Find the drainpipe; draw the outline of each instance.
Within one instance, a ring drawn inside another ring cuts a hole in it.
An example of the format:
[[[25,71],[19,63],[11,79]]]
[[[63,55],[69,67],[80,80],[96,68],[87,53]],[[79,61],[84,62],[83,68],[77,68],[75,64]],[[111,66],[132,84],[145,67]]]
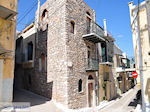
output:
[[[37,31],[36,36],[36,44],[38,44],[38,35],[39,27],[40,15],[40,0],[38,0],[38,5],[37,14],[37,18],[36,31]]]
[[[107,30],[106,19],[103,20],[104,24],[104,36],[107,37],[107,33],[108,35]],[[105,43],[106,41],[106,51],[107,61],[108,63],[108,43],[106,39]]]
[[[106,23],[106,19],[103,20],[104,24],[104,36],[107,36],[107,28]]]
[[[96,95],[97,93],[96,98],[96,104],[98,107],[99,103],[99,69],[98,67],[98,71],[96,71],[96,92],[97,90]],[[96,60],[98,60],[98,65],[99,63],[99,53],[98,55],[99,51],[99,43],[95,44],[96,46]],[[97,66],[99,67],[99,65]]]

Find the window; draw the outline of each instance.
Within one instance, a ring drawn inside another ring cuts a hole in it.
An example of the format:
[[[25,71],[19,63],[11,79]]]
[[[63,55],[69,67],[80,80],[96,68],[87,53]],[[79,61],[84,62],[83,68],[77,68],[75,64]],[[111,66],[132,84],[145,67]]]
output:
[[[93,77],[90,75],[89,74],[88,80],[93,80]]]
[[[72,20],[71,23],[71,28],[70,32],[74,34],[75,26],[75,24]]]
[[[42,53],[39,59],[39,71],[41,71],[46,72],[47,70],[47,60],[46,62],[47,59],[44,53]]]
[[[41,69],[44,70],[45,70],[45,54],[43,52],[41,55]]]
[[[45,8],[42,14],[42,20],[45,18],[47,18],[48,12]]]
[[[27,52],[28,50],[28,56],[27,54],[28,58],[28,62],[30,60],[32,60],[33,56],[33,43],[31,42],[29,43],[28,44],[28,48]]]
[[[78,92],[82,92],[82,80],[80,79],[78,83]]]
[[[106,44],[105,43],[101,43],[102,56],[102,62],[106,62],[107,60],[107,53]]]
[[[86,14],[90,16],[90,14],[87,10]]]

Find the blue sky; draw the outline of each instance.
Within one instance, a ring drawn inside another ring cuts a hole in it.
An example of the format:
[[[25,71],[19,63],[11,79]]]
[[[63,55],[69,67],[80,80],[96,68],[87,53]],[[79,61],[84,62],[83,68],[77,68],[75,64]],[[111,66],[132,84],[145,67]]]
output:
[[[134,56],[132,40],[132,36],[130,23],[130,19],[128,3],[129,2],[132,0],[84,0],[90,7],[96,11],[96,15],[97,21],[98,24],[103,27],[103,19],[106,19],[107,21],[107,28],[112,34],[116,41],[116,45],[120,47],[123,52],[128,53],[126,54],[130,57],[132,57]],[[34,20],[35,12],[37,8],[37,4],[35,3],[39,0],[19,0],[18,13],[18,19],[17,30],[20,31],[24,28],[27,23],[27,25],[30,23]],[[35,5],[28,15],[27,13],[26,17],[22,16],[30,10],[26,10],[29,9],[30,9],[30,8]],[[41,4],[42,4],[47,0],[41,0]],[[137,1],[139,0],[133,0],[136,5],[137,3]],[[140,0],[142,1],[144,0]]]

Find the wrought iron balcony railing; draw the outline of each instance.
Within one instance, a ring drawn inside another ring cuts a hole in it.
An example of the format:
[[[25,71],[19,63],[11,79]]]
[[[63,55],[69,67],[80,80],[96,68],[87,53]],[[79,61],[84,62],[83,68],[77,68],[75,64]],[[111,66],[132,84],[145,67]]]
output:
[[[97,59],[87,58],[89,59],[85,59],[85,67],[86,71],[98,71],[99,69],[99,60]]]
[[[104,35],[104,31],[103,30],[98,24],[93,21],[92,22],[91,20],[90,25],[87,25],[86,32],[86,33],[87,34],[83,35],[83,39],[88,40],[94,43],[96,43],[100,42],[105,41]]]

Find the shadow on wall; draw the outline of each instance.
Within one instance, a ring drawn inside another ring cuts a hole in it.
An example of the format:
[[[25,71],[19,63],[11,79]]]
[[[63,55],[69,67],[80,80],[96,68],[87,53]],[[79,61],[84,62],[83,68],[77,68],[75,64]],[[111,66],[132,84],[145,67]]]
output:
[[[148,78],[146,86],[146,89],[145,94],[148,95],[148,100],[150,103],[150,78]]]

